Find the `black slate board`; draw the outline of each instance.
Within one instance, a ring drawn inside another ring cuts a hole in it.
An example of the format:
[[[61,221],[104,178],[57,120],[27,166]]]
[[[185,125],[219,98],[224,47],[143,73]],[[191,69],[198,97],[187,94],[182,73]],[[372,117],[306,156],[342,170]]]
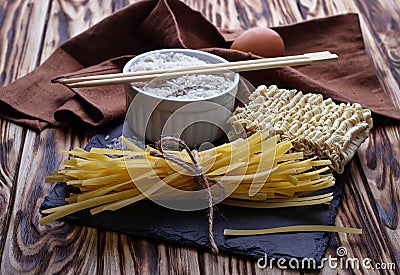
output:
[[[320,232],[280,234],[239,237],[223,237],[223,230],[227,228],[234,229],[258,229],[283,226],[312,224],[333,225],[341,199],[349,168],[349,164],[342,175],[335,174],[336,184],[330,191],[334,193],[334,198],[330,206],[324,205],[274,209],[250,209],[218,204],[214,219],[214,237],[220,252],[255,259],[262,257],[292,259],[314,258],[317,263],[321,261],[329,242],[331,233]],[[206,210],[190,211],[177,211],[162,207],[150,201],[142,201],[114,212],[108,211],[92,216],[87,209],[62,218],[64,221],[97,228],[130,234],[140,237],[170,242],[182,245],[193,246],[209,250],[207,215]],[[65,204],[65,198],[74,190],[63,183],[57,183],[51,193],[47,196],[42,204],[40,209],[45,209]],[[94,136],[86,148],[88,150],[93,147],[103,147],[115,137],[121,136],[122,124]]]

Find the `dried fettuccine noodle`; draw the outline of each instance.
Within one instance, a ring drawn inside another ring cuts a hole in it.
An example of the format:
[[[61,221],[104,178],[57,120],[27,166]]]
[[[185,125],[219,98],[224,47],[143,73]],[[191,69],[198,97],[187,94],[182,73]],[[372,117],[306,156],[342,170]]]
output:
[[[254,208],[274,208],[315,205],[320,204],[329,204],[333,198],[333,194],[326,189],[335,185],[335,180],[328,166],[331,162],[327,160],[317,160],[313,158],[305,158],[302,152],[291,153],[292,141],[280,141],[280,135],[269,137],[269,132],[263,133],[258,132],[245,139],[241,139],[202,151],[198,151],[198,159],[203,171],[209,182],[213,180],[223,186],[228,196],[221,202],[231,205]],[[79,194],[72,193],[66,200],[68,204],[41,211],[45,214],[49,214],[38,221],[43,225],[75,212],[88,208],[93,215],[108,210],[114,211],[138,201],[146,199],[158,193],[159,198],[166,200],[177,200],[182,199],[165,186],[169,186],[179,190],[194,191],[194,176],[183,171],[181,166],[167,159],[161,158],[152,152],[160,152],[148,146],[143,150],[131,143],[128,139],[121,139],[129,150],[118,150],[98,148],[92,148],[89,152],[78,148],[64,153],[72,155],[70,159],[64,160],[62,167],[46,178],[46,182],[64,182],[69,186],[74,186],[80,190]],[[187,163],[192,161],[187,151],[172,151],[164,150],[169,154],[177,156]]]
[[[259,131],[263,132],[273,129],[284,140],[290,140],[296,138],[293,143],[295,149],[304,152],[305,156],[315,155],[321,158],[327,158],[331,160],[331,168],[337,172],[342,173],[345,165],[351,160],[361,143],[366,139],[373,124],[370,110],[364,109],[358,104],[336,104],[330,99],[323,100],[322,95],[310,93],[305,95],[301,91],[281,89],[274,85],[268,87],[261,85],[250,97],[250,102],[244,107],[240,107],[235,110],[234,114],[228,121],[233,127],[229,134],[229,138],[245,137]]]

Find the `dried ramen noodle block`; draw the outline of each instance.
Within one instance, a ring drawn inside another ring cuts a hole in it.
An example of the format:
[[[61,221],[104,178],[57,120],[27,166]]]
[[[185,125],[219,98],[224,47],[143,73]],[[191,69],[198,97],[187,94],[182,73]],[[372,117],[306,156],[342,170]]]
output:
[[[296,90],[279,89],[276,85],[268,87],[260,85],[250,97],[250,102],[244,107],[240,107],[235,110],[233,116],[227,121],[233,126],[228,135],[230,139],[249,136],[258,131],[268,131],[272,129],[285,140],[297,138],[293,143],[295,149],[304,152],[305,156],[311,156],[315,155],[321,158],[329,158],[332,162],[331,168],[337,172],[342,173],[345,165],[351,160],[361,143],[366,139],[373,124],[370,110],[364,109],[358,104],[336,104],[330,99],[323,100],[322,95],[310,93],[306,94]]]

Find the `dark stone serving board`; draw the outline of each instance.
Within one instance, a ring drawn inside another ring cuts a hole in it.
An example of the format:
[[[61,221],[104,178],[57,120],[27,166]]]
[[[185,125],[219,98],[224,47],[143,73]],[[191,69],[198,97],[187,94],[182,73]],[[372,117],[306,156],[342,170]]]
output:
[[[268,259],[275,258],[296,258],[300,260],[304,258],[313,258],[317,263],[321,261],[329,242],[331,234],[322,232],[277,234],[255,236],[233,237],[225,237],[223,233],[224,229],[260,229],[293,225],[333,225],[341,199],[345,183],[349,172],[349,164],[343,175],[335,174],[336,184],[329,191],[334,193],[334,199],[330,205],[325,205],[272,209],[253,209],[222,205],[217,205],[214,217],[214,236],[219,250],[223,253],[257,259],[266,255]],[[135,236],[201,248],[209,249],[207,214],[206,210],[190,211],[180,211],[168,209],[150,201],[141,201],[114,212],[106,211],[92,216],[87,209],[70,215],[63,218],[64,221],[106,230],[131,234]],[[62,183],[57,183],[51,193],[47,196],[42,204],[40,209],[45,209],[66,204],[64,199],[72,192],[76,191]],[[121,135],[122,125],[118,126],[96,135],[91,140],[86,149],[93,147],[104,147],[110,140]]]

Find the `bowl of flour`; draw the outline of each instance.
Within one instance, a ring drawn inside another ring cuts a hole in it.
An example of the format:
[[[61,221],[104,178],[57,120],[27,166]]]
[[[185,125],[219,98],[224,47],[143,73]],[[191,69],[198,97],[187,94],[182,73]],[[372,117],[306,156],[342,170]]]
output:
[[[226,121],[230,116],[233,110],[239,81],[239,74],[228,71],[193,74],[189,73],[173,77],[159,77],[147,82],[138,82],[125,85],[127,104],[126,123],[137,137],[153,142],[158,140],[163,136],[170,136],[179,137],[191,146],[199,146],[205,142],[212,142],[221,137],[228,127]],[[172,72],[187,67],[203,66],[209,63],[223,63],[227,61],[219,56],[202,51],[187,49],[164,49],[145,53],[132,58],[123,68],[123,73],[144,73],[157,70]]]

